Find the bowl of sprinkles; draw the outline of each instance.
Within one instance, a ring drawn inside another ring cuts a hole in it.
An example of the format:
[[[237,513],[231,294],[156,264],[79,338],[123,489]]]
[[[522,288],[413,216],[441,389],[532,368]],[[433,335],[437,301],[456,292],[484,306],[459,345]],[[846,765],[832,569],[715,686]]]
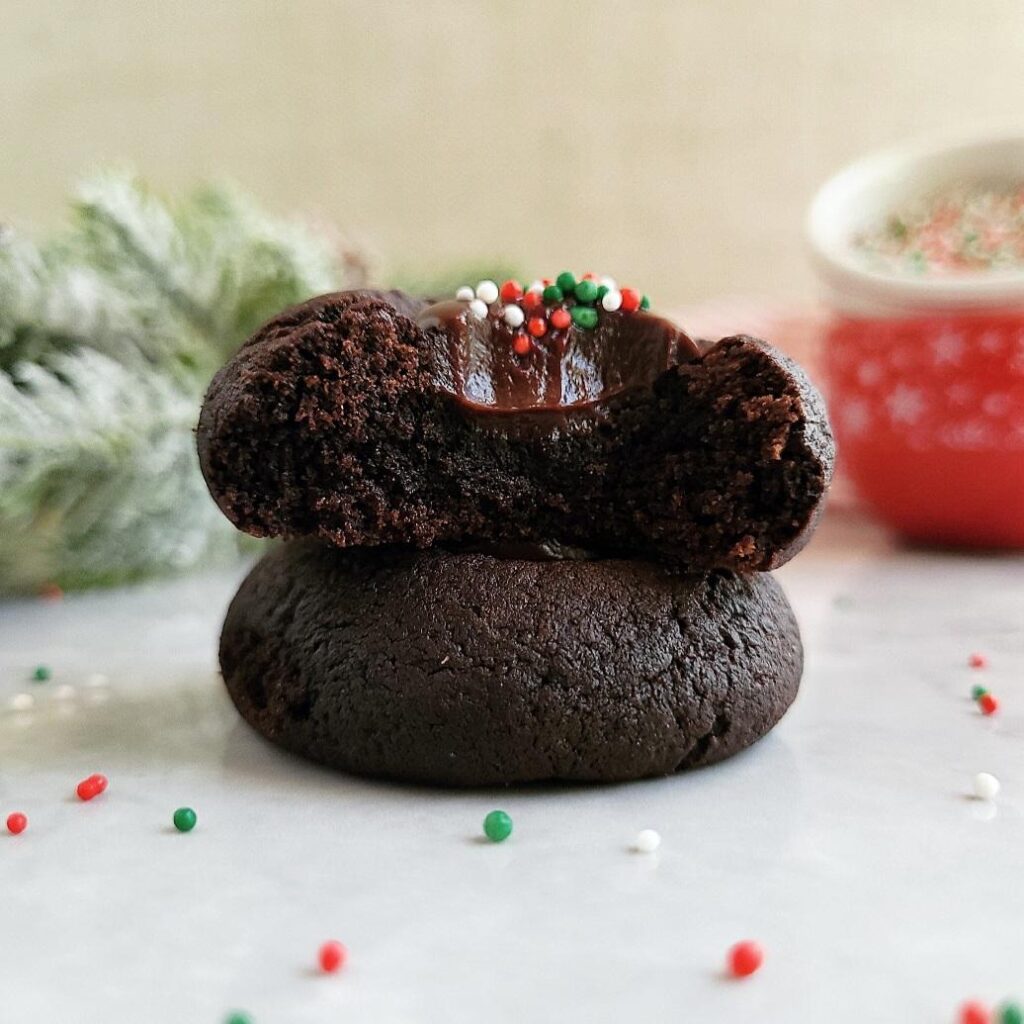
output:
[[[1024,548],[1024,133],[990,138],[912,145],[875,155],[853,164],[825,183],[812,202],[806,227],[811,250],[833,314],[826,338],[823,366],[842,463],[865,503],[882,520],[913,540],[967,546]]]

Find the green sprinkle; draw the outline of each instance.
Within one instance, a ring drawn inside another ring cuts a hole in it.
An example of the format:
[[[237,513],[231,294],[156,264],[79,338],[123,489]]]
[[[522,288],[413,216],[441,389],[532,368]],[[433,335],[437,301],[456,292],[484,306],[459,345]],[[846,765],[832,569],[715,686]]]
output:
[[[644,294],[641,299],[640,308],[642,310],[648,310],[650,307],[650,300],[648,296]]]
[[[568,271],[564,271],[559,274],[556,279],[557,286],[562,289],[563,293],[567,294],[572,293],[576,286],[576,280],[575,275]]]
[[[32,673],[31,679],[36,682],[45,682],[51,679],[52,675],[51,669],[47,666],[43,664],[36,666]]]
[[[180,832],[189,832],[194,828],[197,822],[197,817],[196,813],[192,808],[186,807],[176,809],[173,815],[173,823],[176,829]]]
[[[604,285],[600,285],[598,288],[596,298],[599,302],[609,290],[608,286]]]
[[[228,1015],[228,1016],[225,1020],[225,1024],[253,1024],[253,1021],[250,1015],[244,1012],[236,1011]]]
[[[597,326],[598,320],[598,314],[596,309],[586,306],[574,306],[571,310],[571,315],[573,322],[583,329],[592,329]]]
[[[485,835],[493,842],[502,842],[511,835],[513,828],[512,820],[506,812],[499,810],[494,810],[485,817],[483,827]]]
[[[598,285],[592,280],[586,279],[577,283],[575,287],[575,295],[577,300],[584,303],[592,303],[598,298]]]
[[[1024,1024],[1024,1010],[1019,1003],[1013,1002],[1006,1002],[1000,1007],[999,1014],[999,1024]]]
[[[562,301],[564,297],[563,290],[556,284],[546,286],[543,291],[542,296],[545,303],[557,303]]]
[[[972,698],[976,701],[988,693],[987,689],[985,687],[978,685],[972,686],[971,693]]]

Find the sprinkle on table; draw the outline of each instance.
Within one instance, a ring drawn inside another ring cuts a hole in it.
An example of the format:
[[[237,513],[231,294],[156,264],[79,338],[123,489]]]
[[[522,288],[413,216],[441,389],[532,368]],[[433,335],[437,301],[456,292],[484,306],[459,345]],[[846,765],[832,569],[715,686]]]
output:
[[[28,818],[24,813],[18,812],[9,814],[6,820],[7,830],[13,835],[19,835],[28,827]]]
[[[999,1024],[1024,1024],[1024,1007],[1019,1003],[1009,999],[1000,1006],[998,1020]]]
[[[516,279],[507,279],[500,285],[486,279],[475,286],[463,285],[455,291],[455,299],[467,304],[469,312],[474,318],[502,323],[512,331],[512,351],[522,359],[536,351],[528,336],[537,339],[553,335],[553,344],[564,344],[564,333],[574,328],[585,331],[597,329],[604,314],[634,313],[650,309],[650,299],[633,288],[619,288],[615,279],[588,272],[578,278],[571,271],[563,271],[555,277],[534,281],[526,288]]]
[[[973,787],[975,794],[979,799],[989,801],[994,800],[1000,791],[1001,785],[998,779],[993,775],[987,772],[979,772],[974,776],[973,783]]]
[[[505,812],[501,810],[493,810],[484,818],[483,829],[487,838],[496,843],[505,841],[512,834],[513,826],[511,817]]]
[[[348,958],[348,951],[345,945],[336,940],[328,940],[322,944],[318,952],[318,959],[321,970],[325,973],[335,973],[344,966]]]
[[[760,968],[763,962],[764,954],[760,944],[751,940],[745,940],[737,943],[729,949],[727,960],[728,971],[733,977],[738,978],[750,976]]]
[[[985,654],[978,652],[974,652],[969,655],[968,662],[969,667],[976,669],[988,668],[988,659]]]
[[[189,807],[180,807],[174,811],[172,820],[175,828],[180,832],[185,833],[190,832],[195,826],[197,822],[197,816],[195,811]]]
[[[224,1024],[254,1024],[253,1019],[249,1014],[242,1011],[232,1011],[225,1019]]]
[[[983,714],[987,716],[993,715],[999,709],[999,703],[996,697],[987,692],[978,699],[978,705]]]
[[[76,793],[80,800],[85,801],[89,801],[101,794],[108,788],[108,780],[103,774],[95,773],[78,783],[76,789]]]
[[[33,670],[31,677],[33,682],[44,682],[49,681],[52,677],[52,670],[46,664],[38,664]]]
[[[655,829],[642,829],[634,839],[633,848],[636,852],[645,853],[654,853],[661,846],[661,836]]]
[[[958,1024],[990,1024],[991,1018],[990,1013],[986,1005],[977,1000],[969,1000],[961,1005],[958,1016]]]
[[[989,691],[985,687],[975,684],[971,690],[971,696],[974,701],[977,701]]]

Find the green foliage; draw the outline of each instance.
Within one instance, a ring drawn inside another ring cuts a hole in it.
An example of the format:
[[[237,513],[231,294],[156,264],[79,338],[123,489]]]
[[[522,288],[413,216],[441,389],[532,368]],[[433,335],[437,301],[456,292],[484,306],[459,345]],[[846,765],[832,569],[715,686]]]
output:
[[[205,387],[216,368],[263,320],[288,305],[333,288],[362,284],[359,259],[342,254],[332,239],[296,224],[265,216],[232,188],[203,186],[176,204],[165,202],[128,175],[106,174],[85,183],[74,200],[69,230],[38,246],[7,231],[0,232],[0,591],[26,591],[52,580],[65,587],[115,583],[162,571],[182,569],[236,553],[240,540],[209,498],[198,469],[192,433]]]

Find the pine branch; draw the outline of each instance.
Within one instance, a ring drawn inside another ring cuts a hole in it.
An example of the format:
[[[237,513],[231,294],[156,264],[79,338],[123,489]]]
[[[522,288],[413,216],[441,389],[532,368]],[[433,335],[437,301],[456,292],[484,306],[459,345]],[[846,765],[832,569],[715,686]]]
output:
[[[86,350],[55,358],[52,371],[36,365],[20,365],[13,376],[0,375],[0,565],[0,577],[14,590],[50,579],[71,587],[128,579],[233,554],[238,550],[237,536],[209,499],[197,466],[192,434],[196,413],[196,399],[159,374],[130,369],[96,352]]]
[[[65,587],[110,583],[190,566],[235,553],[241,541],[210,500],[198,469],[192,432],[208,378],[241,341],[272,313],[312,295],[351,283],[340,271],[334,242],[303,227],[265,216],[231,188],[206,186],[172,206],[128,176],[106,174],[81,186],[70,230],[43,245],[0,232],[0,591],[27,590],[53,579]]]

